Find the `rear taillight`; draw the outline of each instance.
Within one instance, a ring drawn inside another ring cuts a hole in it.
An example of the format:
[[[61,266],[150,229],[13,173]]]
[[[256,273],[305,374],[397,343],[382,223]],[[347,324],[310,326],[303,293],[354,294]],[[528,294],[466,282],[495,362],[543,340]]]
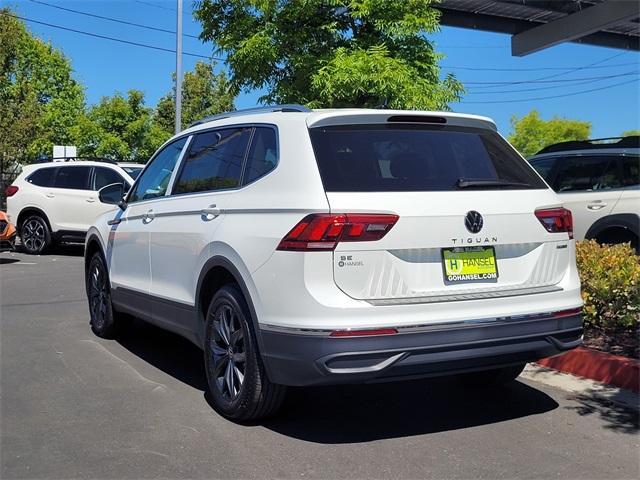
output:
[[[392,214],[347,214],[312,214],[305,217],[284,237],[278,246],[277,250],[300,251],[332,251],[339,242],[375,241],[383,238],[400,217]]]
[[[540,209],[535,211],[535,215],[547,231],[551,233],[567,232],[571,240],[573,237],[573,228],[572,215],[569,209],[561,208],[552,208],[550,209]]]
[[[9,185],[5,190],[5,195],[6,197],[10,197],[17,193],[19,189],[19,187],[13,185]]]

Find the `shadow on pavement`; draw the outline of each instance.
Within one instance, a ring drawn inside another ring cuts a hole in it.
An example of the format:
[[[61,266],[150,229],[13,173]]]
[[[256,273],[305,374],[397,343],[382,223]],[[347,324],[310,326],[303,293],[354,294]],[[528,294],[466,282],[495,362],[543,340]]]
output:
[[[15,263],[20,261],[20,259],[14,258],[12,258],[0,257],[0,265],[6,264],[10,264]]]
[[[291,388],[284,406],[278,415],[260,423],[265,427],[281,434],[311,442],[336,444],[361,442],[439,432],[495,423],[547,412],[559,407],[553,399],[541,391],[519,382],[500,388],[489,390],[466,389],[453,378],[432,379],[378,384],[304,388]],[[118,341],[123,347],[176,379],[202,391],[206,391],[206,381],[201,350],[183,338],[136,320],[131,327]]]
[[[577,412],[580,416],[597,415],[605,422],[605,428],[618,432],[636,434],[640,429],[640,412],[628,408],[604,398],[595,395],[583,394],[568,397],[579,405],[576,406],[566,407]]]
[[[84,256],[84,244],[69,243],[71,244],[60,244],[56,245],[49,249],[49,251],[44,253],[46,255],[74,256]]]

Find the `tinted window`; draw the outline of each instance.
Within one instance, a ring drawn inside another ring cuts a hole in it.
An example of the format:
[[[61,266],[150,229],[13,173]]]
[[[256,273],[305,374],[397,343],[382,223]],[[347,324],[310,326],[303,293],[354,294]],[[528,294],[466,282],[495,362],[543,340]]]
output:
[[[251,132],[251,128],[236,128],[234,129],[224,129],[206,132],[196,135],[183,162],[180,172],[172,193],[177,194],[234,188],[238,186],[243,162]]]
[[[131,178],[135,180],[140,173],[142,171],[143,167],[121,167]]]
[[[560,163],[554,185],[554,189],[558,192],[581,191],[594,190],[600,188],[600,183],[611,159],[610,157],[580,156],[561,158]],[[615,169],[609,170],[608,175],[615,175]]]
[[[93,190],[99,190],[105,186],[116,183],[124,184],[126,191],[127,185],[123,178],[115,171],[111,169],[103,167],[94,167],[94,179]]]
[[[640,184],[640,156],[629,156],[623,158],[622,169],[622,182],[624,187],[636,186]]]
[[[552,171],[557,159],[555,158],[546,158],[544,159],[534,160],[530,163],[538,173],[550,184],[552,179],[551,177]]]
[[[58,188],[70,189],[89,190],[89,178],[91,167],[85,166],[66,166],[58,168],[58,170],[54,182],[54,187]]]
[[[51,167],[49,168],[42,168],[37,170],[29,176],[27,180],[28,182],[38,186],[51,187],[53,184],[54,175],[57,167]]]
[[[261,177],[275,168],[278,158],[276,132],[274,129],[266,127],[257,127],[253,136],[252,143],[248,156],[243,177],[243,184],[249,183]]]
[[[518,183],[524,186],[493,186],[489,188],[547,188],[527,163],[495,132],[474,128],[409,125],[364,125],[357,126],[318,128],[309,130],[325,191],[443,191],[456,190],[460,179]]]
[[[127,201],[132,202],[160,197],[165,195],[171,176],[182,149],[186,142],[186,138],[182,138],[168,145],[155,156],[151,161],[151,163],[141,175],[134,187]]]

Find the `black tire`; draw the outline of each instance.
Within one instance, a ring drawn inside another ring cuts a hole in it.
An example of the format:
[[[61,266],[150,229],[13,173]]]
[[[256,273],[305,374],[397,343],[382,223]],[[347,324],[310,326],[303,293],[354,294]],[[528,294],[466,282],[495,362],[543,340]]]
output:
[[[20,236],[22,248],[27,254],[39,255],[46,251],[46,249],[52,244],[51,232],[45,219],[41,215],[34,214],[26,218],[22,223],[20,227]]]
[[[501,368],[468,373],[460,375],[459,378],[464,384],[476,387],[493,387],[503,385],[514,381],[522,372],[527,364],[523,363]]]
[[[127,315],[115,311],[112,305],[110,291],[110,285],[108,273],[105,262],[100,252],[96,252],[91,259],[87,271],[85,280],[90,314],[90,327],[94,334],[102,338],[111,339],[121,332],[131,322],[131,317]]]
[[[251,317],[245,299],[236,285],[229,284],[222,287],[214,296],[207,310],[204,352],[205,367],[210,398],[214,409],[222,415],[234,421],[245,422],[273,415],[283,403],[287,387],[274,384],[269,381],[258,350],[256,338],[251,322]]]

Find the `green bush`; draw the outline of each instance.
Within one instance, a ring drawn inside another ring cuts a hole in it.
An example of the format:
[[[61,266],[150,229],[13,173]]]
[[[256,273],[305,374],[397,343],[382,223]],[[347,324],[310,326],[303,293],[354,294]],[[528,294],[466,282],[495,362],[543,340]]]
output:
[[[592,240],[577,242],[577,264],[582,285],[582,296],[584,303],[584,322],[586,327],[593,327],[605,330],[616,330],[622,328],[631,328],[638,325],[640,306],[640,258],[628,244],[612,245],[601,245]]]

